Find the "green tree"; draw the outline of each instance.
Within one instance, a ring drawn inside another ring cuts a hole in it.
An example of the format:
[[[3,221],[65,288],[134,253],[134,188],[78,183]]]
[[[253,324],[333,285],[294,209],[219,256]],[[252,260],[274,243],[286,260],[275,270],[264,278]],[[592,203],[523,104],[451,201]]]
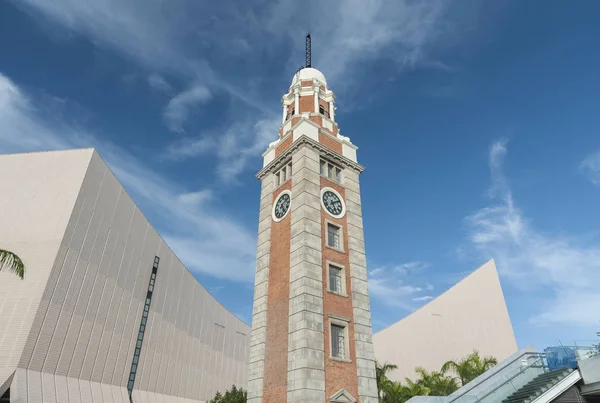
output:
[[[391,371],[397,369],[397,365],[386,363],[381,364],[376,361],[376,380],[378,391],[378,398],[379,402],[383,402],[383,396],[388,389],[392,386],[392,381],[388,380],[387,374]]]
[[[14,273],[22,279],[24,278],[25,268],[23,261],[14,253],[6,250],[0,249],[0,270],[6,269]]]
[[[243,388],[238,389],[234,384],[231,389],[226,391],[224,395],[219,392],[217,392],[215,396],[209,403],[247,403],[247,393]]]
[[[425,396],[430,395],[431,391],[430,388],[422,385],[418,382],[413,381],[409,378],[405,378],[406,385],[403,386],[403,395],[409,399],[415,396]]]
[[[497,364],[497,359],[492,357],[481,357],[475,349],[473,352],[459,361],[448,361],[442,366],[441,373],[453,372],[460,381],[462,387]]]
[[[386,385],[385,390],[380,401],[383,403],[404,403],[413,397],[418,396],[424,396],[429,395],[430,391],[429,388],[423,386],[407,378],[406,378],[404,383],[391,381]]]
[[[441,372],[434,371],[430,372],[421,367],[416,367],[415,371],[419,376],[416,383],[429,390],[429,395],[434,396],[446,396],[457,390],[459,386],[455,379]]]

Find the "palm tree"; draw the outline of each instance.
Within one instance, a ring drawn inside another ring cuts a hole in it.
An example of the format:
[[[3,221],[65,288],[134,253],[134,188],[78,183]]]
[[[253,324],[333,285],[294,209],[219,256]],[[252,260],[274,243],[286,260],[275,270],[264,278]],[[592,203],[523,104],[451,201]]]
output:
[[[430,391],[429,395],[434,396],[446,396],[456,391],[459,387],[455,379],[440,372],[435,371],[429,372],[421,367],[416,367],[415,372],[419,375],[419,379],[415,382],[422,386],[428,388]]]
[[[397,369],[397,366],[393,364],[390,364],[386,362],[382,364],[376,362],[376,380],[378,391],[378,400],[382,403],[382,396],[384,391],[389,390],[392,383],[387,377],[387,373],[396,369]]]
[[[422,385],[418,382],[419,381],[415,382],[408,378],[405,378],[406,385],[404,387],[404,395],[409,399],[415,396],[426,396],[431,393],[431,389],[428,387]]]
[[[474,350],[470,355],[461,359],[458,363],[454,361],[447,361],[442,367],[441,372],[446,373],[450,371],[454,372],[461,381],[461,386],[465,385],[497,364],[497,359],[490,357],[486,357],[484,358],[480,357],[478,351]]]
[[[14,273],[22,279],[24,278],[25,267],[23,262],[17,255],[12,252],[6,250],[0,249],[0,270],[6,269]]]

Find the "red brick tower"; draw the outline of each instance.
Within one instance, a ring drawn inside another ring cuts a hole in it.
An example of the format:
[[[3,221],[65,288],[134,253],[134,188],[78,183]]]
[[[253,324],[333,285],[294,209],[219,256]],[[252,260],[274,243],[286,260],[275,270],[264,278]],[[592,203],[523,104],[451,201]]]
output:
[[[335,119],[334,94],[329,90],[324,75],[316,69],[308,67],[297,72],[287,93],[282,97],[283,113],[279,139],[271,144],[264,154],[264,168],[256,175],[262,182],[248,390],[250,403],[377,402],[375,370],[359,182],[359,174],[365,169],[356,162],[356,146],[340,133]]]

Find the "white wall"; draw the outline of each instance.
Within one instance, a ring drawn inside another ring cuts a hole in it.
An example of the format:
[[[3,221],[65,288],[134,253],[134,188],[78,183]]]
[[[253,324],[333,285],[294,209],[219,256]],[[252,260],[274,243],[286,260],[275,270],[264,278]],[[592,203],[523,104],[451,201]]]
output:
[[[0,177],[2,181],[2,190],[0,190],[0,249],[12,251],[21,257],[26,266],[25,280],[21,280],[13,274],[4,270],[0,272],[0,368],[16,369],[20,357],[64,233],[93,151],[92,149],[73,152],[60,152],[4,155],[0,157]]]
[[[484,356],[491,355],[500,361],[517,351],[517,346],[498,276],[494,262],[491,260],[477,270],[441,295],[407,317],[374,335],[375,354],[379,363],[387,362],[397,365],[398,369],[390,375],[390,379],[401,381],[406,377],[415,378],[414,368],[420,366],[429,371],[438,371],[447,360],[457,360],[467,355],[476,349]]]
[[[59,246],[56,240],[53,251],[56,258],[28,337],[21,337],[25,344],[11,395],[24,402],[128,402],[126,388],[153,262],[155,255],[161,258],[135,384],[134,401],[204,401],[233,384],[246,387],[246,374],[250,328],[220,305],[194,278],[172,252],[142,214],[98,155],[88,150],[53,153],[61,169],[56,168],[57,174],[47,179],[49,187],[58,189],[60,194],[71,194],[74,180],[69,180],[76,170],[84,180],[69,220],[63,218],[64,237]],[[47,197],[38,197],[34,187],[28,186],[31,191],[23,193],[38,200],[29,209],[36,210],[45,204]],[[84,153],[90,166],[65,163],[65,156],[76,155],[84,161]],[[39,154],[33,154],[19,159],[18,166],[36,165]],[[40,181],[41,169],[22,176],[21,182]],[[26,286],[35,276],[28,276],[24,282],[19,283],[12,279],[17,288]],[[29,253],[24,249],[19,249],[26,261],[29,266]],[[50,272],[51,259],[45,261],[45,271]],[[47,226],[45,215],[37,218]],[[19,208],[12,202],[7,206],[14,210]]]

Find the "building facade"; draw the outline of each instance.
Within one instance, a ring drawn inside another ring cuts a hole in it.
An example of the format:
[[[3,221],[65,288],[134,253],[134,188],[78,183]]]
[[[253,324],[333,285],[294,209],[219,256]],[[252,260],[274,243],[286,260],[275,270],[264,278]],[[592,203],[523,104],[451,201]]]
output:
[[[134,203],[104,162],[93,149],[10,155],[0,156],[0,166],[5,192],[0,193],[0,248],[13,251],[26,263],[25,279],[21,280],[11,273],[0,271],[0,396],[11,402],[54,403],[204,402],[234,384],[244,387],[246,383],[250,328],[216,301],[194,278],[168,247]]]
[[[429,371],[439,371],[444,363],[450,360],[457,361],[476,350],[483,356],[493,356],[500,362],[517,351],[517,345],[494,260],[490,260],[451,288],[430,302],[401,320],[374,335],[374,343],[377,360],[397,365],[398,369],[389,373],[389,378],[396,381],[403,381],[406,377],[416,379],[415,367],[422,367]]]
[[[295,75],[289,90],[283,97],[282,123],[278,140],[271,143],[264,155],[264,167],[257,175],[262,184],[248,388],[249,403],[377,402],[377,392],[368,290],[359,182],[359,175],[364,169],[356,161],[356,147],[348,138],[341,135],[335,119],[334,96],[321,72],[313,68],[303,68]]]

